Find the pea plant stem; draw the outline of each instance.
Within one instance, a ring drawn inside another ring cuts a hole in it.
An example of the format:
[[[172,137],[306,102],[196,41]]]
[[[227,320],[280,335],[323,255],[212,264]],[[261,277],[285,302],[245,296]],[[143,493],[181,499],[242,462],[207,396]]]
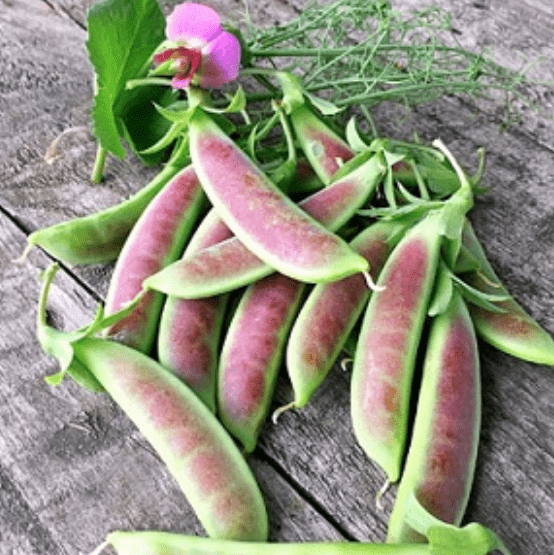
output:
[[[107,152],[106,148],[99,144],[97,150],[94,164],[91,175],[91,179],[92,183],[100,183],[103,179],[104,170],[107,156]]]
[[[320,58],[327,57],[334,57],[347,54],[351,54],[360,50],[368,50],[365,41],[355,45],[342,47],[322,48],[296,48],[274,49],[250,49],[249,53],[253,58],[278,57],[316,57]],[[377,46],[377,50],[386,51],[398,51],[402,52],[427,51],[431,50],[429,45],[409,45],[381,43]],[[458,55],[467,58],[479,58],[479,56],[461,48],[437,45],[435,44],[431,49],[436,52],[445,52]]]

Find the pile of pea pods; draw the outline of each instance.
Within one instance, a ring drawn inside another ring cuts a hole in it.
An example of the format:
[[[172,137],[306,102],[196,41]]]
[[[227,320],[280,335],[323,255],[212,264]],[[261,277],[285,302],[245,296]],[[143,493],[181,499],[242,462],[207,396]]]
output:
[[[67,374],[84,387],[109,394],[159,453],[203,525],[209,539],[152,532],[113,532],[106,540],[120,554],[251,553],[365,553],[450,553],[443,545],[462,541],[456,535],[468,501],[477,455],[481,414],[478,336],[511,355],[542,364],[554,364],[554,340],[512,298],[494,273],[468,219],[481,173],[469,177],[440,139],[429,145],[381,139],[366,143],[349,128],[341,138],[307,102],[286,114],[294,135],[293,155],[277,168],[264,169],[199,105],[159,175],[131,198],[107,210],[36,231],[29,236],[29,247],[38,246],[65,265],[115,263],[106,301],[90,325],[72,332],[56,330],[47,323],[48,292],[58,264],[47,268],[39,304],[37,334],[44,351],[60,360],[60,373],[46,378],[54,386]],[[267,544],[268,524],[265,503],[246,461],[269,414],[278,373],[284,366],[292,384],[292,401],[272,415],[306,406],[337,360],[352,359],[351,412],[354,435],[368,457],[382,468],[389,483],[399,483],[385,544]],[[489,529],[475,554],[507,549]],[[423,352],[422,381],[417,391],[412,384],[418,357]],[[418,395],[414,428],[408,429],[410,403]]]

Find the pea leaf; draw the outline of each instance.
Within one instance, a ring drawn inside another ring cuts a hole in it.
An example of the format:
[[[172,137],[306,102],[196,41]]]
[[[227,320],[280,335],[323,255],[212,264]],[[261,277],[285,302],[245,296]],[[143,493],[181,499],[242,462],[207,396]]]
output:
[[[93,131],[100,144],[114,155],[123,158],[125,153],[120,137],[124,132],[121,122],[125,119],[126,96],[132,94],[124,88],[129,79],[141,76],[154,50],[164,39],[165,18],[156,0],[101,0],[89,8],[87,16],[88,39],[86,44],[90,59],[95,71],[95,97],[92,111]]]

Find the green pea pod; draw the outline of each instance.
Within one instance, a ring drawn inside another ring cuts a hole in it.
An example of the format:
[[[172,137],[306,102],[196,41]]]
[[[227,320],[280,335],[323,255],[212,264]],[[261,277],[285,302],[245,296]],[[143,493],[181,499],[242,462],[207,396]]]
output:
[[[209,535],[213,537],[239,540],[266,541],[268,532],[267,515],[262,495],[248,465],[233,440],[212,413],[182,381],[147,355],[120,343],[91,336],[85,332],[77,333],[65,333],[51,328],[46,322],[46,305],[49,288],[55,273],[54,266],[47,273],[39,304],[37,330],[39,340],[45,352],[58,355],[62,365],[69,366],[73,357],[83,367],[87,369],[128,416],[154,448],[177,482]]]
[[[208,197],[224,221],[240,240],[256,255],[278,271],[294,279],[313,283],[338,279],[354,273],[368,271],[367,261],[349,247],[347,243],[302,210],[259,170],[256,166],[210,118],[199,108],[191,119],[189,130],[190,152],[196,172]]]
[[[120,203],[100,212],[62,222],[33,232],[28,237],[26,250],[22,257],[34,246],[39,246],[55,258],[69,265],[107,263],[116,259],[134,225],[144,210],[156,195],[187,163],[186,144],[182,144],[172,158],[152,181],[128,199]]]
[[[205,201],[205,197],[193,167],[189,165],[173,177],[162,189],[150,203],[135,224],[119,256],[112,275],[106,299],[105,308],[107,314],[116,312],[123,306],[141,293],[143,280],[169,263],[175,261],[182,252],[184,245],[190,234]],[[163,295],[154,291],[148,291],[133,312],[113,325],[105,331],[106,335],[143,352],[150,353],[154,341],[163,302]]]
[[[333,176],[345,162],[354,157],[354,152],[347,143],[334,132],[304,104],[294,108],[290,116],[293,127],[301,148],[315,172],[324,184],[329,184]]]
[[[435,517],[445,522],[459,525],[464,514],[473,480],[480,431],[481,409],[479,356],[475,331],[465,303],[460,294],[455,289],[446,310],[432,319],[423,368],[423,373],[412,436],[401,480],[399,485],[393,510],[389,519],[387,541],[395,543],[425,541],[424,537],[414,530],[406,520],[408,501],[412,495]]]
[[[216,401],[215,386],[218,358],[219,341],[228,297],[226,294],[196,299],[182,299],[169,295],[165,302],[160,319],[157,346],[158,358],[162,365],[180,377],[205,403],[214,412]],[[183,256],[185,258],[202,249],[229,238],[232,233],[212,208],[204,218],[190,239]]]
[[[229,431],[241,441],[246,452],[253,451],[270,405],[287,336],[300,302],[305,285],[282,274],[275,273],[260,280],[248,287],[242,297],[232,319],[222,347],[218,375],[218,413],[221,420]]]
[[[382,467],[391,483],[399,479],[406,441],[411,387],[416,355],[438,264],[441,242],[441,233],[437,230],[441,212],[433,212],[409,229],[391,253],[380,274],[377,283],[378,290],[373,292],[364,315],[353,364],[351,396],[352,423],[357,440],[366,453]]]
[[[174,263],[146,279],[143,285],[146,289],[154,289],[176,297],[193,298],[216,295],[249,284],[274,272],[275,268],[258,257],[238,237],[234,237]],[[381,156],[377,153],[363,165],[350,174],[301,201],[298,206],[331,230],[337,230],[345,225],[374,192],[385,171],[385,166]],[[294,247],[291,252],[297,253]]]
[[[510,555],[509,551],[495,532],[478,523],[471,523],[461,528],[450,525],[433,517],[413,497],[410,501],[410,520],[429,540],[428,544],[417,543],[413,544],[405,543],[395,544],[343,541],[278,543],[274,542],[249,542],[221,540],[168,532],[150,531],[114,531],[108,534],[105,541],[90,555],[99,555],[107,546],[112,546],[118,555],[319,555],[485,555],[497,549],[505,555]]]
[[[330,283],[316,285],[306,299],[291,330],[286,351],[286,364],[288,373],[294,392],[294,401],[286,407],[302,407],[306,405],[329,371],[338,356],[367,302],[370,292],[366,282],[362,276],[355,275]],[[356,236],[349,244],[369,261],[371,277],[376,280],[383,265],[390,252],[405,230],[406,225],[396,221],[382,221],[373,224]]]
[[[430,545],[416,544],[407,544],[401,545],[355,542],[309,542],[299,543],[253,542],[225,541],[167,532],[147,531],[114,531],[107,535],[106,543],[102,545],[90,555],[98,555],[109,545],[113,547],[118,555],[304,555],[446,555],[446,551],[440,552],[431,551]]]
[[[539,364],[554,365],[554,341],[549,333],[524,309],[509,294],[500,281],[489,262],[483,249],[469,221],[466,218],[462,239],[464,244],[480,265],[480,269],[463,275],[465,281],[482,292],[510,296],[507,300],[496,302],[495,305],[499,307],[500,311],[493,311],[475,304],[469,304],[470,313],[479,336],[494,347],[508,354],[527,361]]]

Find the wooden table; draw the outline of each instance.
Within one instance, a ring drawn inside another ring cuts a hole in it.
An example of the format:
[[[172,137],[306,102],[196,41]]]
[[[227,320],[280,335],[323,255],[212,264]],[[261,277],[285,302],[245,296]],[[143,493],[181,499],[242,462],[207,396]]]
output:
[[[38,228],[114,204],[140,188],[157,170],[144,168],[134,157],[108,161],[105,182],[96,186],[88,180],[96,149],[87,121],[92,95],[92,76],[85,49],[85,9],[90,0],[0,0],[0,241],[2,318],[0,322],[0,553],[8,555],[74,555],[91,551],[111,529],[159,529],[204,534],[186,500],[154,452],[116,405],[105,395],[89,393],[68,380],[55,389],[42,380],[56,369],[57,363],[42,352],[35,338],[36,303],[40,286],[38,275],[50,259],[36,248],[22,265],[11,262],[23,251],[28,233]],[[476,167],[476,148],[486,146],[487,166],[484,182],[492,188],[490,194],[478,200],[471,218],[497,272],[510,291],[548,331],[554,332],[554,126],[551,118],[524,110],[521,123],[501,132],[498,109],[477,108],[462,98],[449,98],[417,109],[400,121],[384,109],[375,109],[375,119],[383,134],[407,139],[416,128],[424,141],[440,137],[467,167]],[[305,410],[283,414],[277,425],[266,424],[255,452],[248,459],[267,501],[271,540],[383,540],[395,487],[385,495],[383,511],[376,508],[374,498],[385,477],[354,442],[349,419],[349,375],[336,367],[312,403]],[[526,363],[481,344],[484,414],[476,478],[465,521],[478,520],[499,532],[514,555],[551,552],[554,536],[554,376],[552,368]],[[438,4],[453,13],[454,36],[469,48],[491,47],[498,61],[516,69],[539,55],[549,56],[534,76],[554,80],[554,11],[550,0],[440,0]],[[104,298],[112,265],[68,268],[58,275],[50,299],[51,316],[58,327],[70,330],[90,320],[97,303]],[[272,23],[290,18],[303,4],[303,0],[251,0],[253,19]],[[284,374],[278,384],[275,407],[290,399],[290,387]],[[56,158],[47,163],[43,155],[61,132]],[[212,3],[225,14],[239,8],[240,1]],[[405,10],[423,4],[412,0],[392,4]],[[551,109],[553,88],[542,100]]]

